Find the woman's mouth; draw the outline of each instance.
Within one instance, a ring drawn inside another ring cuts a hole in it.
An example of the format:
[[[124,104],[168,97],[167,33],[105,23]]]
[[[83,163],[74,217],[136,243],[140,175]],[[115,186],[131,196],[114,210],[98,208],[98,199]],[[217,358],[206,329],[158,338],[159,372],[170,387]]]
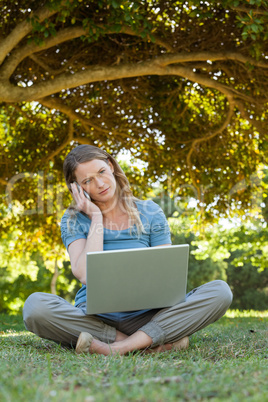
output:
[[[106,194],[106,191],[107,193],[110,187],[107,188],[98,194],[102,195]]]

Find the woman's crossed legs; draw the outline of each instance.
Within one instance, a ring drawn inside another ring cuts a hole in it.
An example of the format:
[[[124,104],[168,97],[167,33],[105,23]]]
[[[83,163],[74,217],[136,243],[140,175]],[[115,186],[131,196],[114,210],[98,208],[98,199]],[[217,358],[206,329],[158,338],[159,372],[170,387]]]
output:
[[[190,335],[214,322],[223,316],[230,305],[232,300],[232,294],[229,287],[225,282],[219,280],[207,283],[195,289],[188,294],[185,301],[172,307],[159,310],[156,314],[153,310],[129,320],[120,323],[120,331],[116,322],[113,326],[95,316],[87,316],[83,309],[75,307],[60,297],[44,293],[35,293],[26,300],[23,313],[25,325],[28,330],[43,338],[49,339],[67,346],[76,346],[78,353],[84,352],[105,354],[125,354],[132,351],[142,349],[156,351],[170,350],[177,345],[178,350],[188,346],[187,340]]]

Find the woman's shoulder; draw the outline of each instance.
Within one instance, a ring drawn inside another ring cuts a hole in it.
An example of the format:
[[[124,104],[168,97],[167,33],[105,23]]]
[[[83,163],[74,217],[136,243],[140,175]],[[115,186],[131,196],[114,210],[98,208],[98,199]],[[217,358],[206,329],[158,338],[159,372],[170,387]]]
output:
[[[67,224],[67,222],[68,222],[72,221],[81,223],[82,222],[89,221],[89,220],[88,216],[84,214],[72,207],[70,207],[66,209],[61,219],[61,226]]]
[[[73,208],[72,207],[68,207],[64,212],[63,217],[62,215],[61,222],[62,222],[66,221],[73,217],[77,217],[77,212],[79,211],[77,211]]]
[[[146,232],[150,234],[151,238],[151,245],[159,245],[164,244],[171,243],[170,236],[169,226],[165,215],[161,207],[157,203],[150,199],[136,204],[140,213],[140,217],[144,228]]]
[[[89,231],[90,225],[90,221],[88,217],[83,215],[82,213],[73,208],[68,208],[64,213],[61,220],[60,224],[61,232],[61,236],[64,244],[67,249],[70,243],[76,240],[82,239],[86,239]]]
[[[162,211],[161,207],[155,202],[153,200],[149,199],[145,200],[135,200],[136,205],[140,213],[149,214],[157,212]]]

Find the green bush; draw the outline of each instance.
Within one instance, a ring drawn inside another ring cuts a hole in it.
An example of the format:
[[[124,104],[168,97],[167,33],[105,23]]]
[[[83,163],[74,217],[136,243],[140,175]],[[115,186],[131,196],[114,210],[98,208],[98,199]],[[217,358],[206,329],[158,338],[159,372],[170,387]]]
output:
[[[189,229],[189,225],[186,219],[179,218],[171,220],[172,240],[173,244],[189,244],[190,248],[188,289],[196,287],[203,283],[216,279],[221,279],[226,280],[233,292],[233,303],[230,307],[241,310],[266,310],[268,305],[268,269],[265,268],[265,262],[267,251],[265,252],[265,242],[267,238],[266,231],[263,227],[258,231],[249,227],[243,226],[229,230],[215,225],[212,230],[208,230],[202,237],[195,236]]]
[[[38,268],[38,272],[36,280],[31,280],[27,273],[21,274],[14,279],[11,278],[5,267],[0,267],[0,290],[1,294],[0,303],[0,311],[4,313],[16,313],[21,312],[25,301],[29,295],[35,292],[46,292],[51,293],[51,282],[53,275],[51,271],[47,269],[41,256],[37,255],[32,256],[33,261],[36,261]],[[78,280],[75,279],[71,271],[70,262],[65,260],[62,267],[59,271],[59,275],[57,279],[57,294],[72,303],[73,303],[76,292],[81,286]]]
[[[243,266],[236,266],[235,262],[241,255],[244,251],[239,250],[232,252],[228,260],[227,277],[228,282],[232,288],[234,298],[233,299],[232,308],[243,310],[249,309],[260,310],[266,310],[268,305],[268,269],[266,269],[259,271],[258,267],[251,264],[248,259]]]
[[[226,275],[225,271],[226,267],[226,264],[221,262],[215,262],[210,258],[203,260],[197,259],[192,253],[197,247],[192,244],[197,238],[193,233],[189,233],[186,235],[182,233],[176,233],[172,232],[172,244],[189,244],[190,248],[189,261],[188,276],[187,291],[188,291],[210,281],[218,279],[226,280]]]

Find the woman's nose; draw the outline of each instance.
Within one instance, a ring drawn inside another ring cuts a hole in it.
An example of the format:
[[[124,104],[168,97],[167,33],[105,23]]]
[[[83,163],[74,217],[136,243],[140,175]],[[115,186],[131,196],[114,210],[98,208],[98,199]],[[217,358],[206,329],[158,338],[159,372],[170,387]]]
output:
[[[96,177],[95,180],[97,187],[101,188],[102,186],[103,188],[104,183],[102,179],[100,177]]]

